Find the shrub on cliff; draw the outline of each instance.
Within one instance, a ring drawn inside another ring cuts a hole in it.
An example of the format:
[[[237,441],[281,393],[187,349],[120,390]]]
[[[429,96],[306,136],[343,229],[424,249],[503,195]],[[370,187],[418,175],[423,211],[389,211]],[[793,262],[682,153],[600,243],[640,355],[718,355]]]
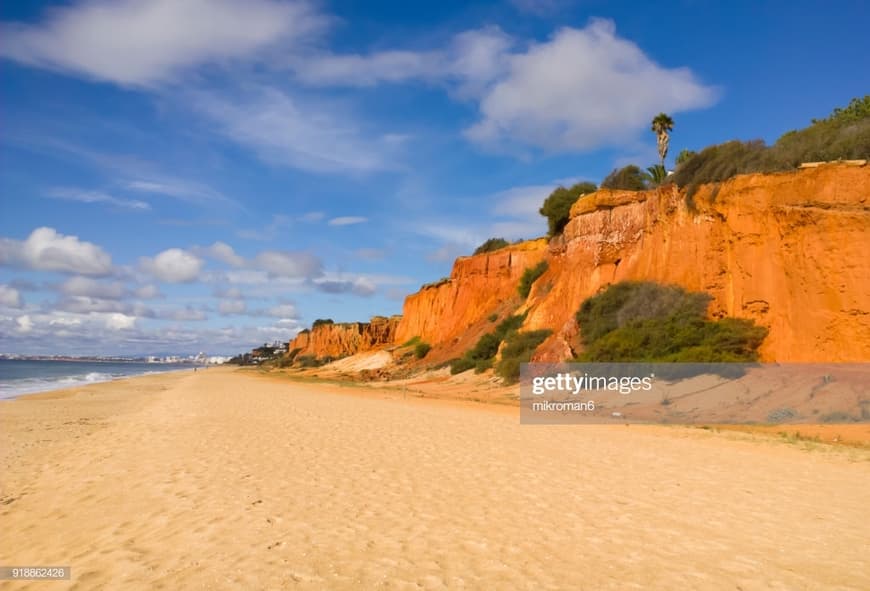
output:
[[[685,291],[682,287],[644,282],[624,282],[611,286],[603,292],[584,301],[576,316],[585,350],[578,360],[600,362],[744,362],[757,360],[757,350],[768,332],[766,328],[757,326],[750,320],[731,318],[714,321],[706,320],[706,310],[710,294]]]
[[[421,359],[425,357],[431,349],[431,345],[427,343],[423,342],[418,342],[414,349],[414,353],[417,359]]]
[[[546,261],[542,261],[533,267],[525,269],[521,277],[518,287],[518,293],[523,299],[527,298],[534,283],[548,268],[548,264]]]
[[[472,254],[477,255],[498,250],[507,246],[509,246],[509,242],[502,238],[491,238],[482,243]]]
[[[547,197],[539,211],[539,213],[548,219],[548,232],[550,236],[560,235],[568,222],[571,207],[580,196],[594,192],[597,188],[595,184],[590,182],[581,182],[567,188],[561,186],[556,189]]]
[[[549,330],[536,330],[524,332],[514,332],[507,336],[504,347],[501,354],[501,358],[495,367],[495,373],[504,379],[508,383],[514,383],[518,381],[520,376],[520,364],[529,362],[531,356],[537,348],[553,332]]]
[[[482,336],[475,345],[460,358],[455,359],[450,362],[452,374],[456,374],[475,367],[485,367],[487,361],[491,362],[497,353],[501,342],[510,334],[516,331],[522,324],[525,318],[525,314],[510,316],[500,323],[495,330]]]
[[[334,320],[326,318],[328,319],[317,319],[313,322],[312,327],[313,328],[317,328],[318,326],[325,325],[329,325],[334,324]]]
[[[615,190],[623,190],[642,191],[648,188],[650,179],[648,174],[644,172],[636,165],[631,164],[619,169],[615,169],[601,182],[601,188]]]

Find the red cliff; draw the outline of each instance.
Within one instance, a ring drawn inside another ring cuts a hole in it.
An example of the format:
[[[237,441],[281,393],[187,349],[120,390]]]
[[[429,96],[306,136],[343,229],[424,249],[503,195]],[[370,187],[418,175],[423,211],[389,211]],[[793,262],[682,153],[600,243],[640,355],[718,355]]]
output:
[[[315,326],[309,331],[304,331],[288,344],[288,352],[296,351],[297,357],[306,356],[340,358],[376,348],[393,342],[396,329],[399,323],[400,317],[394,316],[389,318],[376,316],[366,323],[362,322],[342,323],[322,323]]]
[[[808,361],[870,361],[870,167],[833,164],[787,173],[742,175],[722,183],[702,186],[692,197],[672,186],[644,192],[602,190],[582,198],[572,207],[571,218],[561,237],[518,243],[494,252],[457,259],[450,276],[407,297],[401,319],[383,319],[367,324],[323,325],[291,342],[290,349],[299,348],[301,355],[343,356],[389,343],[400,344],[416,336],[435,347],[426,360],[431,363],[462,355],[484,333],[493,330],[495,320],[517,312],[528,312],[524,329],[549,328],[555,333],[536,351],[535,360],[568,359],[578,351],[578,328],[573,318],[582,301],[613,282],[639,280],[678,284],[690,290],[708,292],[712,297],[709,315],[750,318],[770,329],[761,351],[763,360],[785,362]],[[542,260],[548,261],[548,269],[534,284],[528,298],[523,302],[516,290],[522,273]]]

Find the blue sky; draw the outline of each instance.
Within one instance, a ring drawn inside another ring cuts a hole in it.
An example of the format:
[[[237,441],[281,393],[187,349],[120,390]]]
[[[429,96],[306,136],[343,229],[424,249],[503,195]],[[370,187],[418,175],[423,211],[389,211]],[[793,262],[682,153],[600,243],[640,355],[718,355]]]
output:
[[[88,354],[230,353],[291,336],[318,317],[347,321],[400,313],[404,296],[449,273],[452,261],[489,237],[529,238],[544,234],[547,226],[536,210],[554,187],[580,180],[600,181],[612,168],[633,162],[646,167],[658,159],[648,121],[661,110],[675,118],[670,161],[677,152],[736,138],[774,140],[783,132],[804,126],[870,89],[868,20],[865,2],[625,2],[537,0],[498,2],[323,2],[264,0],[4,2],[0,14],[0,352]]]

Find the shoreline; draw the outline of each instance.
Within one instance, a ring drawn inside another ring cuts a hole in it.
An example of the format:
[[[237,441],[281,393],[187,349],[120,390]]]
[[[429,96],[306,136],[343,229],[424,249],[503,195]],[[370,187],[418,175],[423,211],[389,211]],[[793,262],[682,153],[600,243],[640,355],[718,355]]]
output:
[[[0,396],[0,401],[13,400],[26,396],[56,392],[99,384],[151,375],[157,375],[183,371],[202,367],[187,365],[170,369],[147,370],[140,373],[125,375],[113,376],[109,374],[101,374],[109,377],[97,379],[83,379],[79,383],[71,384],[66,383],[54,385],[50,382],[45,383],[45,390],[42,385],[35,387],[40,389],[28,391],[5,393]],[[56,361],[64,363],[85,363],[122,365],[127,363],[141,365],[157,365],[137,362],[69,360],[64,359]],[[59,379],[65,380],[76,379],[79,375],[73,376],[55,376]],[[25,378],[31,380],[40,380],[45,378],[37,376],[32,378]],[[51,362],[55,360],[24,360],[28,361]],[[83,375],[86,377],[98,371]],[[15,382],[5,382],[10,385]]]
[[[492,405],[399,397],[400,392],[265,379],[229,368],[203,372],[171,372],[22,397],[0,407],[0,516],[5,526],[0,551],[3,564],[66,565],[73,569],[71,589],[280,588],[508,588],[539,587],[621,589],[638,585],[651,589],[761,587],[834,589],[870,586],[860,547],[870,533],[870,525],[855,518],[870,502],[870,453],[821,445],[815,454],[765,438],[661,426],[520,426],[514,409]],[[10,589],[27,589],[36,584],[10,582]]]

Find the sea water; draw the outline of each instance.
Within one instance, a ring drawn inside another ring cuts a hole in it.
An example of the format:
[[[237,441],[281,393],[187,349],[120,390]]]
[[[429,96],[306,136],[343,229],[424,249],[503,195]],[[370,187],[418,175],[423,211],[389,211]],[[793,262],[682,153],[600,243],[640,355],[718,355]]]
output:
[[[29,360],[7,359],[0,359],[0,398],[11,398],[24,394],[70,388],[132,376],[187,369],[191,371],[192,365],[138,362],[108,361]]]

